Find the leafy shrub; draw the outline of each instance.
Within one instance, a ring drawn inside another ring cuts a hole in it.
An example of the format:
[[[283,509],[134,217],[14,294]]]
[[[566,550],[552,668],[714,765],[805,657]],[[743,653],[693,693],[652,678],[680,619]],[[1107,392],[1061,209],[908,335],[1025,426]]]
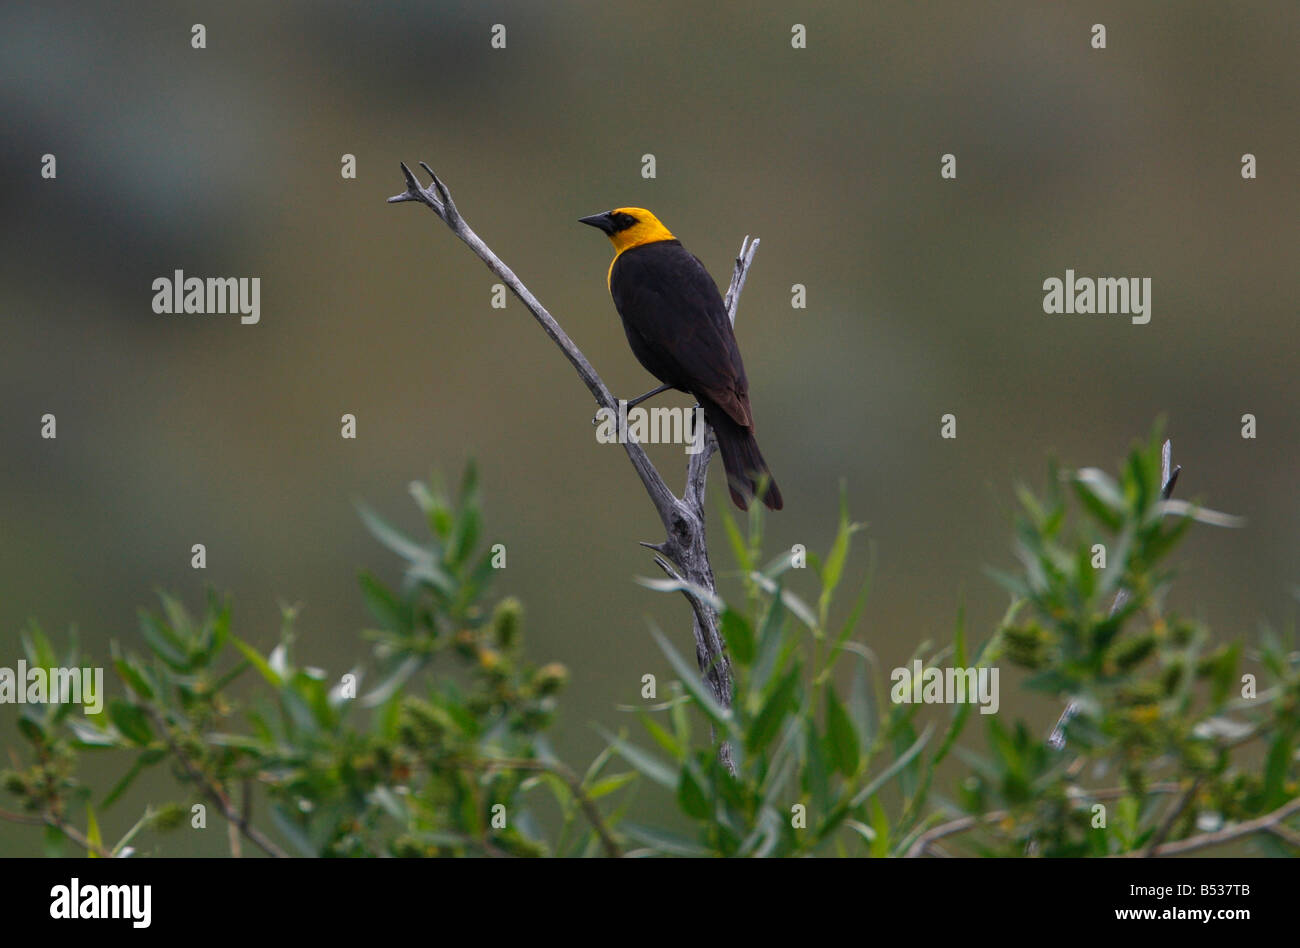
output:
[[[1194,519],[1223,526],[1232,519],[1164,496],[1159,441],[1133,450],[1117,480],[1091,468],[1063,476],[1053,467],[1041,497],[1023,487],[1015,539],[1020,571],[994,574],[1013,596],[1006,615],[983,644],[972,649],[960,614],[951,645],[935,653],[923,644],[912,657],[926,668],[1015,666],[1025,671],[1024,686],[1072,702],[1061,750],[1047,744],[1045,722],[987,720],[987,751],[958,744],[974,707],[966,702],[939,709],[891,701],[885,671],[855,632],[869,598],[869,578],[842,620],[830,621],[858,531],[844,507],[826,556],[807,553],[808,574],[787,553],[763,565],[761,512],[755,504],[745,533],[723,513],[741,583],[731,604],[713,595],[735,678],[732,707],[718,705],[694,665],[656,628],[652,633],[677,676],[664,700],[634,708],[636,739],[625,726],[581,773],[557,759],[547,739],[568,674],[562,665],[527,662],[518,601],[488,598],[494,551],[483,548],[478,484],[471,465],[453,504],[436,485],[412,485],[430,535],[418,543],[364,510],[368,528],[405,566],[397,589],[364,572],[359,583],[378,625],[369,631],[374,671],[356,668],[335,680],[300,660],[296,613],[285,609],[279,643],[266,655],[233,633],[230,605],[211,594],[198,617],[168,596],[141,617],[142,655],[112,647],[112,666],[123,688],[97,716],[64,704],[24,705],[18,724],[28,758],[0,778],[23,809],[0,817],[45,826],[47,853],[67,852],[68,840],[96,855],[130,855],[146,837],[194,821],[194,803],[214,807],[231,828],[231,848],[322,855],[676,855],[695,856],[918,855],[941,849],[1002,856],[1178,853],[1248,838],[1266,853],[1295,852],[1300,835],[1286,823],[1299,809],[1300,647],[1266,629],[1255,649],[1214,641],[1202,626],[1165,610],[1170,555]],[[180,799],[151,807],[111,846],[102,840],[98,819],[145,770],[166,765],[182,791]],[[122,777],[99,798],[76,775],[82,753],[109,753],[122,760]],[[61,657],[35,624],[21,637],[30,666],[80,665],[75,642]],[[628,818],[638,784],[672,802],[670,826]],[[676,579],[645,582],[674,596],[685,589]],[[812,574],[815,603],[795,592]],[[274,839],[249,813],[268,813]]]

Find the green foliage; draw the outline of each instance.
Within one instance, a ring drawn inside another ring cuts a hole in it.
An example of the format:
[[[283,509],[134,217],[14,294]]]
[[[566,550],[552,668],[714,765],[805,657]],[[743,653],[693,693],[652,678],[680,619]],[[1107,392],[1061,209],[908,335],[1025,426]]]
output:
[[[661,633],[654,636],[681,680],[669,702],[638,714],[653,751],[619,737],[613,745],[635,771],[672,794],[689,831],[625,822],[621,827],[645,855],[782,856],[813,855],[896,855],[906,851],[920,829],[934,772],[964,726],[967,715],[959,710],[942,725],[918,725],[918,704],[891,704],[873,653],[851,637],[870,588],[865,582],[854,609],[842,627],[829,624],[830,607],[860,524],[852,523],[842,500],[838,526],[825,559],[809,552],[808,561],[817,580],[815,609],[788,587],[794,563],[789,554],[760,570],[761,513],[753,506],[748,539],[724,510],[724,524],[739,563],[748,605],[743,611],[723,604],[720,623],[732,663],[734,690],[732,708],[721,708],[699,683],[699,673]],[[843,668],[844,688],[833,671],[845,655],[851,662]],[[725,741],[734,772],[719,753],[718,741]]]
[[[535,666],[524,657],[523,608],[514,598],[489,599],[494,549],[484,549],[477,480],[471,465],[454,504],[435,484],[411,486],[429,535],[417,543],[366,509],[361,518],[403,566],[396,588],[363,571],[359,585],[377,624],[365,632],[371,661],[332,676],[300,659],[305,639],[296,609],[284,609],[279,639],[268,652],[233,632],[230,604],[211,594],[198,616],[164,594],[159,609],[141,613],[140,653],[112,645],[111,666],[121,686],[98,715],[64,704],[24,704],[17,727],[29,753],[0,779],[24,813],[0,816],[46,825],[46,852],[124,855],[161,847],[159,834],[186,826],[198,801],[264,851],[343,856],[515,855],[884,856],[949,851],[1006,856],[1152,853],[1161,845],[1199,846],[1211,832],[1259,819],[1281,823],[1299,799],[1300,647],[1265,629],[1257,647],[1214,641],[1203,626],[1165,610],[1170,554],[1193,520],[1224,526],[1234,519],[1162,495],[1159,441],[1133,450],[1117,479],[1090,468],[1063,476],[1053,467],[1042,496],[1022,487],[1015,546],[1021,569],[996,575],[1013,600],[989,641],[972,650],[961,610],[948,647],[920,644],[910,658],[924,669],[967,668],[1023,671],[1022,686],[1072,704],[1062,751],[1047,744],[1047,724],[985,715],[986,749],[964,735],[973,703],[932,707],[895,700],[872,650],[855,634],[870,594],[870,566],[846,615],[836,606],[862,525],[851,522],[844,501],[825,556],[785,554],[764,564],[762,510],[755,503],[745,530],[724,511],[724,528],[739,570],[736,596],[713,599],[734,675],[731,707],[718,703],[677,637],[650,630],[674,675],[663,698],[630,709],[637,717],[581,772],[556,759],[547,740],[569,672],[557,662]],[[115,843],[106,842],[102,829],[140,773],[162,766],[175,778],[179,799],[152,804]],[[74,644],[61,656],[35,624],[21,638],[29,666],[74,666],[86,661]],[[111,754],[122,774],[109,789],[94,793],[76,775],[81,754]],[[1296,830],[1250,833],[1251,845],[1273,854],[1293,850]],[[681,583],[656,581],[652,587],[680,596]],[[634,818],[656,802],[665,819]]]
[[[55,820],[63,820],[69,807],[83,806],[90,793],[75,777],[77,747],[68,735],[67,729],[75,707],[71,704],[29,704],[22,705],[17,725],[20,734],[31,747],[31,761],[26,767],[0,772],[0,782],[6,791],[19,799],[24,810],[31,813],[50,813]],[[33,623],[20,636],[24,658],[29,667],[75,667],[83,661],[75,642],[60,656],[38,625]]]
[[[551,725],[568,672],[556,662],[535,668],[523,659],[522,610],[517,600],[484,601],[492,554],[478,550],[481,520],[476,479],[471,466],[454,505],[435,487],[418,484],[411,488],[432,534],[423,544],[410,540],[367,510],[362,516],[376,537],[404,561],[403,582],[394,590],[369,573],[361,574],[361,588],[379,625],[370,632],[377,671],[368,690],[360,684],[371,677],[361,667],[334,677],[295,658],[302,645],[297,611],[284,609],[279,642],[267,653],[231,633],[231,607],[213,596],[198,617],[164,594],[160,610],[141,613],[142,654],[114,650],[112,666],[125,689],[100,715],[72,715],[69,705],[25,705],[23,732],[36,754],[32,767],[4,773],[4,784],[32,812],[57,815],[89,805],[89,792],[73,776],[77,751],[117,751],[131,758],[121,778],[97,803],[101,819],[142,772],[165,762],[192,802],[240,813],[254,786],[266,796],[273,825],[292,851],[314,855],[542,854],[552,851],[542,840],[525,798],[552,766],[542,733]],[[189,809],[172,804],[151,811],[128,835],[180,826]],[[35,627],[25,639],[31,664],[58,665],[47,639]],[[254,698],[240,701],[232,685],[250,672],[257,680],[240,683]],[[61,664],[77,664],[72,653]]]
[[[997,854],[1104,855],[1134,851],[1265,814],[1297,795],[1296,739],[1300,701],[1300,657],[1267,632],[1254,656],[1255,696],[1245,687],[1242,645],[1213,642],[1203,625],[1166,611],[1163,603],[1172,578],[1167,559],[1193,520],[1224,526],[1235,519],[1176,500],[1164,500],[1159,435],[1131,452],[1118,480],[1090,468],[1063,478],[1053,469],[1042,498],[1022,488],[1016,550],[1023,570],[998,577],[1017,600],[993,647],[992,656],[1029,671],[1025,687],[1072,700],[1075,712],[1064,726],[1065,752],[1045,748],[1039,729],[988,722],[990,755],[972,759],[974,774],[963,786],[962,803],[970,813],[1001,812],[1004,818],[986,826],[984,845]],[[1071,509],[1060,486],[1067,482],[1078,506]],[[1097,543],[1106,548],[1105,568],[1098,567]],[[1268,755],[1263,775],[1258,774],[1260,748]],[[1259,837],[1262,846],[1280,848],[1269,837]]]

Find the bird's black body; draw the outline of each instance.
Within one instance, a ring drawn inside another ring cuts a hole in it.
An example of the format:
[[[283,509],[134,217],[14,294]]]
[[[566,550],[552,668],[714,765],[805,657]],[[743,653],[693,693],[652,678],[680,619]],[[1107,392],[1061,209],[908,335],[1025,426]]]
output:
[[[767,478],[762,500],[770,509],[780,509],[784,502],[754,438],[746,375],[734,333],[718,288],[702,263],[675,239],[659,240],[628,248],[617,256],[609,273],[609,288],[631,347],[641,364],[662,382],[696,397],[716,435],[734,503],[744,510],[757,491],[759,477]]]
[[[653,242],[622,252],[614,263],[610,275],[610,290],[633,352],[644,367],[663,382],[697,395],[713,390],[725,399],[724,391],[745,397],[747,383],[740,354],[722,299],[712,279],[699,260],[682,246],[679,240]]]

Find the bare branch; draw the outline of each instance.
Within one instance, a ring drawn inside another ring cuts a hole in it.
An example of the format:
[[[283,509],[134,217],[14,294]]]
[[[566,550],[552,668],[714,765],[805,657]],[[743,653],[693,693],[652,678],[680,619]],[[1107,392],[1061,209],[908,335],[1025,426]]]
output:
[[[1300,810],[1300,798],[1296,798],[1276,810],[1255,819],[1231,825],[1215,832],[1207,833],[1160,845],[1150,852],[1142,851],[1124,854],[1131,857],[1154,856],[1172,856],[1224,844],[1260,832],[1267,832],[1285,838],[1295,838],[1294,832],[1282,824],[1285,819]]]
[[[939,825],[918,836],[906,853],[906,858],[916,858],[924,855],[938,839],[964,832],[983,824],[999,822],[1009,816],[1008,811],[1000,810],[985,814],[962,817]],[[1132,794],[1131,789],[1124,787],[1093,790],[1078,789],[1070,795],[1077,802],[1117,799]],[[1174,793],[1181,789],[1178,783],[1167,782],[1151,785],[1146,791],[1151,794]]]
[[[76,844],[85,848],[100,858],[116,858],[113,853],[101,845],[93,842],[78,830],[53,813],[47,812],[41,815],[20,814],[5,810],[0,810],[0,820],[27,825],[47,825],[59,830]]]
[[[407,178],[408,190],[403,194],[389,198],[389,203],[417,200],[429,206],[447,225],[521,301],[568,359],[600,407],[617,411],[617,401],[583,354],[547,310],[506,264],[475,233],[458,211],[445,184],[422,163],[433,179],[431,188],[421,188],[410,171],[403,163],[402,168]],[[670,533],[674,519],[680,515],[680,501],[672,494],[640,445],[628,439],[624,447],[646,490]]]
[[[956,819],[927,831],[917,838],[906,853],[906,858],[917,858],[925,854],[931,845],[938,840],[973,828],[984,823],[997,822],[1009,816],[1006,811],[995,811],[978,816],[969,816]]]
[[[277,845],[249,822],[247,810],[243,813],[238,810],[218,782],[214,780],[186,756],[172,737],[168,723],[156,710],[145,707],[145,711],[152,719],[162,735],[172,754],[199,789],[217,805],[228,822],[237,827],[242,834],[271,857],[283,858],[288,855]]]
[[[1149,856],[1153,855],[1165,841],[1180,816],[1194,799],[1197,791],[1201,784],[1201,778],[1197,777],[1190,784],[1187,789],[1169,810],[1156,829],[1145,849],[1144,855]]]
[[[607,856],[616,857],[623,855],[622,850],[595,803],[583,787],[582,781],[575,772],[559,761],[547,761],[527,759],[485,758],[474,760],[457,761],[460,765],[468,768],[490,770],[497,769],[547,772],[555,775],[566,783],[592,826]]]
[[[724,303],[730,320],[734,328],[736,320],[740,294],[743,289],[752,260],[760,242],[758,238],[751,240],[748,234],[742,241],[741,249],[734,262],[733,272],[730,284],[724,298]]]
[[[673,494],[640,445],[627,438],[623,447],[658,513],[667,535],[663,544],[641,543],[660,554],[658,565],[688,585],[713,593],[716,587],[706,544],[704,503],[707,467],[717,445],[712,432],[704,421],[704,449],[690,458],[682,498]],[[391,204],[417,200],[432,209],[449,227],[521,301],[566,356],[601,408],[618,411],[618,403],[589,362],[552,316],[501,259],[472,230],[457,209],[448,188],[425,162],[420,164],[433,181],[431,187],[423,188],[405,163],[401,164],[408,190],[388,199]],[[713,605],[686,588],[682,589],[693,609],[697,662],[713,696],[725,707],[731,706],[732,692],[730,665]],[[731,281],[724,300],[734,326],[741,291],[760,240],[745,238],[735,261]],[[720,756],[734,774],[735,767],[725,741],[719,748]],[[675,563],[675,572],[666,564]]]
[[[1282,840],[1292,847],[1300,851],[1300,833],[1280,823],[1267,826],[1266,831]]]

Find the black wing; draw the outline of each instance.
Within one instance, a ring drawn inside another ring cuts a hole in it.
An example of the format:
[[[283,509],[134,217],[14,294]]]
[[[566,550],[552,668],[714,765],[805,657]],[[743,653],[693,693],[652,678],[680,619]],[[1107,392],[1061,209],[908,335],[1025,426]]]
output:
[[[644,367],[663,382],[718,403],[738,424],[752,428],[743,361],[718,288],[701,262],[676,241],[662,241],[627,250],[618,257],[611,272],[610,289],[633,351]]]

